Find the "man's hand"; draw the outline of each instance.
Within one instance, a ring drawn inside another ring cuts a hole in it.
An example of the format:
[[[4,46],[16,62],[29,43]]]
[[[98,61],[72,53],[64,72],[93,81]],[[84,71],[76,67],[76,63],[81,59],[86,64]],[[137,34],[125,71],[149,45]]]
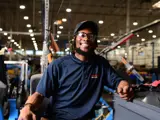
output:
[[[36,120],[36,117],[34,113],[30,110],[29,106],[26,106],[23,108],[22,109],[20,112],[20,114],[18,120]]]
[[[117,88],[117,92],[122,99],[127,100],[131,100],[133,97],[134,96],[132,88],[130,87],[128,82],[124,80],[122,80],[119,84]]]

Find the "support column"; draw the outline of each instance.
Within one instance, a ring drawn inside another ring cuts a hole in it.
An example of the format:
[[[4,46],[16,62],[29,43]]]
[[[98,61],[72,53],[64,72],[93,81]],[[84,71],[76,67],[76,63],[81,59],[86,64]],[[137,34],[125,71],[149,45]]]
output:
[[[127,7],[126,20],[126,33],[130,31],[130,0],[127,0]],[[129,39],[126,43],[126,47],[127,59],[129,58],[129,48],[130,44]]]
[[[41,59],[41,73],[43,73],[46,68],[47,68],[48,64],[47,54],[48,48],[47,46],[49,34],[48,29],[49,31],[49,0],[42,0],[42,5],[43,3],[42,7],[42,11],[43,15],[42,14],[43,20],[43,53]]]

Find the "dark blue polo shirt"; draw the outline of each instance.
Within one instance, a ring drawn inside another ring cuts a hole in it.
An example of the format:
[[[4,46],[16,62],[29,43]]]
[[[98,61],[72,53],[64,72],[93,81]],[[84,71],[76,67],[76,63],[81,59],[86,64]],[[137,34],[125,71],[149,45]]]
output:
[[[92,56],[92,58],[87,62],[83,62],[78,59],[73,55],[68,55],[55,60],[55,61],[50,64],[47,69],[44,73],[39,83],[36,91],[47,97],[53,96],[53,113],[56,114],[56,118],[59,119],[64,119],[68,120],[77,119],[84,119],[84,115],[85,117],[91,110],[98,101],[100,99],[104,85],[114,89],[118,84],[121,79],[115,72],[115,71],[110,65],[107,60],[100,56],[96,55]]]

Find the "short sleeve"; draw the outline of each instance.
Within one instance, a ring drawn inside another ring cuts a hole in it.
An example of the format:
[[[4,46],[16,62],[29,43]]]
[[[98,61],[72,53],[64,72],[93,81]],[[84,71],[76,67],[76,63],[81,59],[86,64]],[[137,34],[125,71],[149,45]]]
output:
[[[57,79],[56,80],[56,75],[54,74],[56,70],[55,66],[52,64],[50,64],[43,74],[43,75],[39,83],[38,84],[37,89],[36,87],[36,92],[40,93],[41,94],[46,97],[48,97],[52,96],[53,92],[54,94],[55,86],[55,82]]]

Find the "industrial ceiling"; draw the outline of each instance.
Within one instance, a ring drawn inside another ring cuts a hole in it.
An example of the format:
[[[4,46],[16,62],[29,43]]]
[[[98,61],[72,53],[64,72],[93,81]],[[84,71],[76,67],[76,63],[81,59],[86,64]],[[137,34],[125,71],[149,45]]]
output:
[[[153,8],[154,4],[160,0],[50,0],[49,24],[49,25],[54,31],[54,23],[58,20],[62,21],[62,18],[66,18],[68,20],[58,25],[58,31],[61,31],[61,34],[59,34],[58,43],[61,49],[64,49],[68,40],[68,39],[72,39],[72,35],[75,25],[79,22],[85,20],[92,20],[98,23],[99,27],[99,40],[101,40],[100,45],[107,45],[110,41],[114,41],[118,36],[122,35],[128,31],[142,26],[160,18],[160,9]],[[43,20],[44,16],[43,11],[43,0],[0,0],[0,28],[2,28],[0,36],[0,40],[2,44],[4,44],[13,39],[18,43],[19,47],[12,45],[14,49],[19,49],[34,50],[35,48],[33,44],[33,40],[28,32],[31,28],[35,34],[34,37],[38,47],[38,50],[42,50],[43,38]],[[142,34],[140,33],[140,37],[135,36],[134,38],[130,40],[130,44],[135,44],[141,42],[141,38],[148,40],[152,39],[153,34],[157,36],[155,37],[160,37],[160,28],[158,24],[152,27],[144,30]],[[20,9],[20,5],[24,5],[26,9]],[[71,9],[71,12],[66,12],[67,7]],[[28,16],[29,18],[28,20],[24,20],[24,16]],[[103,20],[103,24],[99,24],[99,20]],[[133,22],[137,22],[139,25],[133,25]],[[154,31],[149,35],[148,30]],[[26,25],[31,24],[31,26],[29,29]],[[59,29],[59,26],[63,26],[63,29]],[[4,35],[4,31],[8,33],[7,35]]]

